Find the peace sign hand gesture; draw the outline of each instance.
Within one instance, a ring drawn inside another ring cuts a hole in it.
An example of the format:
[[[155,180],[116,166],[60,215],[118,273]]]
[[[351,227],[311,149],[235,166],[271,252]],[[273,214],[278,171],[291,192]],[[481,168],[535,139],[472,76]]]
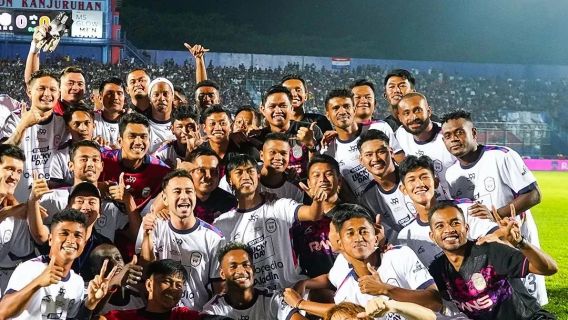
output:
[[[95,276],[95,278],[89,282],[87,293],[87,297],[85,301],[85,307],[90,310],[94,310],[97,305],[107,293],[109,288],[109,283],[112,278],[116,272],[118,267],[114,265],[114,267],[106,277],[104,276],[106,272],[109,259],[105,259],[102,266],[99,274]]]

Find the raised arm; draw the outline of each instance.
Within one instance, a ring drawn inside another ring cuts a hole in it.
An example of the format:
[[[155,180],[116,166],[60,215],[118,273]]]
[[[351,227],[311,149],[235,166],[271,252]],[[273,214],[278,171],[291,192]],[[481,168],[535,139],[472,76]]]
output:
[[[27,215],[28,223],[31,235],[35,242],[41,245],[47,242],[49,237],[49,231],[48,227],[44,225],[43,220],[42,209],[40,205],[40,200],[43,195],[47,193],[52,192],[49,188],[45,179],[39,178],[35,172],[33,174],[34,179],[32,185],[32,189],[29,200],[27,203]]]
[[[35,28],[29,52],[26,61],[24,76],[26,87],[31,77],[34,72],[39,70],[40,66],[40,52],[41,48],[39,44],[45,37],[49,30],[49,25],[41,25]]]
[[[195,79],[197,84],[202,81],[207,80],[207,74],[205,62],[204,58],[205,52],[207,52],[210,50],[205,48],[201,45],[197,44],[193,46],[185,42],[184,45],[195,59],[196,71]]]
[[[298,220],[303,221],[316,221],[321,219],[324,215],[323,208],[323,203],[327,198],[326,191],[319,187],[315,190],[312,190],[302,182],[300,182],[300,187],[314,200],[310,206],[304,205],[301,206],[298,211]]]

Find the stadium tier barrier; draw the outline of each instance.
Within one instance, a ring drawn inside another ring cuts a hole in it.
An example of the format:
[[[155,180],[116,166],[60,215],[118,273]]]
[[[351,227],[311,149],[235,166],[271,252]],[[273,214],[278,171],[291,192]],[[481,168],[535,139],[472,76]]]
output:
[[[568,171],[568,160],[552,159],[524,159],[524,161],[530,171]]]

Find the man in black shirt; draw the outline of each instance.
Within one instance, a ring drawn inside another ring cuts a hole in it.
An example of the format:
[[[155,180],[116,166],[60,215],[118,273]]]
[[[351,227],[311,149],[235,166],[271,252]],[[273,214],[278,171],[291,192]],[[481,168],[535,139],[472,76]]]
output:
[[[316,154],[322,137],[322,133],[319,127],[314,123],[295,121],[291,119],[292,111],[292,95],[286,87],[278,85],[274,85],[268,89],[263,98],[263,104],[260,109],[268,123],[267,127],[263,128],[255,138],[264,143],[266,135],[272,132],[282,132],[288,137],[291,149],[290,156],[289,167],[294,168],[300,178],[306,178],[307,174],[306,170],[310,155]]]
[[[334,130],[329,120],[324,115],[317,113],[306,113],[304,109],[304,105],[309,95],[308,88],[305,80],[300,76],[293,73],[282,78],[281,85],[287,88],[292,93],[292,120],[301,122],[301,121],[310,123],[315,122],[322,131],[323,132]]]
[[[430,273],[443,297],[454,302],[461,311],[474,320],[481,319],[555,319],[555,317],[541,308],[536,299],[529,294],[521,280],[528,273],[551,275],[557,272],[558,268],[555,262],[550,256],[528,242],[521,234],[518,222],[511,218],[500,219],[501,228],[493,234],[480,239],[475,243],[467,240],[468,225],[465,223],[463,211],[455,205],[446,202],[437,204],[429,211],[430,238],[443,250],[444,255],[435,259],[430,266]],[[499,237],[513,245],[518,251],[500,241]],[[493,214],[498,221],[499,215]]]

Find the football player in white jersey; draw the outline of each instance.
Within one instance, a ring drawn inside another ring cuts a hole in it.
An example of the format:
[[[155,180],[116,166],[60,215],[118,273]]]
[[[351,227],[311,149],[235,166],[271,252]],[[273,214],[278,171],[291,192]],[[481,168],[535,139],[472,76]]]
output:
[[[94,128],[94,113],[92,109],[81,102],[71,108],[63,115],[67,128],[67,130],[70,134],[70,139],[60,145],[53,155],[52,164],[50,168],[50,178],[47,182],[51,189],[63,186],[69,186],[73,184],[73,176],[69,169],[68,164],[70,161],[70,149],[74,143],[85,140],[93,140]]]
[[[410,247],[420,259],[425,266],[429,266],[432,261],[437,257],[443,254],[442,250],[431,240],[429,235],[430,229],[428,223],[428,215],[429,209],[433,207],[439,202],[435,197],[435,187],[439,183],[434,173],[433,162],[429,157],[425,156],[418,157],[414,156],[409,156],[400,164],[400,177],[401,181],[400,190],[411,199],[417,213],[416,218],[413,222],[403,228],[398,235],[398,243]],[[468,233],[468,239],[474,240],[493,232],[498,229],[498,225],[491,220],[479,218],[475,216],[481,216],[490,215],[489,209],[485,206],[479,203],[466,199],[455,199],[450,201],[461,208],[465,212],[464,217],[469,226]]]
[[[383,84],[384,88],[383,97],[387,103],[387,110],[388,114],[383,121],[388,122],[394,132],[401,126],[401,122],[398,117],[398,105],[404,95],[415,91],[415,87],[416,81],[413,75],[409,71],[402,69],[395,69],[389,71],[384,78]]]
[[[337,288],[335,298],[336,304],[345,301],[351,302],[361,305],[365,305],[375,296],[382,296],[399,301],[408,302],[413,302],[436,311],[441,308],[441,300],[434,281],[424,266],[415,255],[412,250],[404,246],[397,246],[384,249],[377,248],[382,241],[384,236],[382,228],[376,226],[369,212],[361,206],[350,204],[341,204],[336,207],[333,222],[339,232],[338,244],[351,267],[350,271],[341,282]],[[286,289],[285,298],[288,303],[315,315],[321,316],[334,305],[331,304],[324,305],[313,302],[304,304],[299,296],[291,289]],[[385,315],[385,319],[392,319],[393,315]]]
[[[115,149],[119,149],[119,144],[118,140],[119,136],[119,122],[121,117],[126,113],[125,102],[125,93],[126,89],[123,81],[120,78],[112,77],[102,81],[99,87],[100,95],[100,99],[103,109],[99,112],[95,113],[95,131],[94,135],[97,142],[102,145]]]
[[[255,285],[262,286],[272,289],[279,289],[289,287],[306,277],[300,275],[300,267],[294,259],[289,230],[296,221],[315,221],[321,219],[323,215],[322,202],[327,198],[327,194],[321,185],[315,190],[311,190],[304,185],[304,189],[314,200],[311,206],[302,205],[290,199],[279,199],[272,201],[264,198],[261,194],[259,186],[259,175],[256,161],[249,155],[234,155],[229,160],[227,167],[227,179],[235,193],[238,203],[237,208],[223,214],[214,221],[214,225],[221,230],[227,240],[245,243],[253,249],[255,276]]]
[[[127,91],[130,98],[131,104],[130,108],[134,111],[142,114],[146,112],[150,107],[150,103],[148,86],[151,80],[147,70],[140,68],[133,68],[128,74],[126,79]]]
[[[218,262],[216,258],[216,251],[224,239],[218,229],[195,217],[194,210],[196,203],[196,195],[190,174],[184,170],[176,170],[164,176],[162,197],[169,211],[170,219],[166,220],[158,219],[154,213],[147,214],[143,220],[136,243],[136,252],[141,254],[142,261],[145,263],[161,259],[172,259],[181,262],[189,274],[181,301],[184,306],[200,311],[210,297],[209,285],[213,286],[215,292],[220,292],[220,280],[218,274]]]
[[[293,306],[289,306],[284,300],[281,291],[273,291],[255,286],[254,279],[253,249],[246,245],[235,242],[230,242],[219,251],[220,274],[225,283],[226,291],[222,294],[216,295],[203,309],[203,313],[225,316],[235,319],[264,320],[288,320],[286,319],[299,320],[306,319]]]
[[[263,162],[260,172],[260,187],[261,191],[275,194],[279,198],[288,198],[300,203],[303,201],[304,193],[302,189],[296,184],[292,182],[287,171],[290,155],[290,145],[288,141],[288,137],[282,133],[269,133],[266,137],[260,155]]]
[[[397,130],[395,134],[400,144],[406,155],[413,155],[417,156],[428,155],[434,162],[434,167],[436,174],[440,181],[437,191],[437,198],[442,200],[450,198],[448,191],[448,187],[445,177],[445,170],[456,162],[456,158],[449,152],[445,149],[442,137],[440,124],[431,120],[432,111],[425,96],[417,92],[411,92],[403,96],[398,104],[398,118],[402,124]]]
[[[410,200],[402,192],[399,188],[401,184],[398,167],[394,163],[392,156],[392,149],[389,145],[389,136],[378,130],[369,130],[361,136],[357,143],[360,154],[359,158],[361,163],[371,175],[372,181],[369,182],[358,199],[359,203],[367,208],[375,215],[380,215],[380,219],[385,229],[385,236],[389,243],[394,243],[397,233],[405,226],[413,221],[416,211]]]
[[[50,252],[48,256],[42,256],[26,261],[18,266],[10,279],[5,295],[0,302],[0,318],[23,319],[54,319],[89,318],[90,313],[107,291],[109,282],[116,271],[116,267],[105,277],[107,264],[104,263],[100,273],[89,284],[86,300],[83,278],[71,269],[73,262],[83,251],[85,245],[87,217],[79,211],[71,209],[65,209],[54,216],[49,235]]]
[[[176,168],[177,164],[177,159],[183,160],[187,158],[190,152],[194,150],[203,140],[201,136],[198,123],[199,123],[198,115],[194,113],[190,107],[186,106],[181,106],[172,110],[172,125],[171,129],[175,139],[162,144],[153,154],[172,168]]]
[[[359,151],[357,148],[357,142],[362,134],[371,129],[376,129],[382,131],[389,136],[394,152],[396,161],[402,161],[404,158],[404,154],[398,144],[390,127],[385,122],[381,121],[374,122],[369,125],[364,125],[358,124],[355,120],[355,107],[353,101],[353,95],[351,91],[344,89],[337,89],[329,92],[326,97],[325,103],[327,116],[331,121],[337,133],[337,137],[331,141],[322,153],[327,154],[333,157],[338,161],[343,178],[346,182],[355,197],[359,197],[370,180],[369,174],[359,160]]]
[[[4,144],[0,146],[0,294],[4,292],[11,274],[19,263],[27,259],[35,254],[35,247],[31,237],[26,219],[26,203],[20,204],[15,204],[13,198],[14,191],[22,175],[25,158],[23,151],[19,148],[11,145]]]
[[[49,169],[53,158],[53,154],[66,137],[66,130],[63,118],[54,114],[53,109],[59,98],[59,84],[56,76],[44,71],[38,71],[32,75],[28,85],[28,93],[31,103],[30,111],[23,111],[20,117],[13,112],[8,118],[0,134],[2,139],[7,139],[4,143],[21,146],[26,156],[23,178],[15,192],[15,197],[20,201],[28,200],[29,188],[33,180],[32,171],[36,170],[40,176],[49,181]]]
[[[153,153],[166,141],[175,139],[171,129],[171,117],[174,94],[173,84],[168,79],[162,78],[156,78],[149,84],[149,94],[151,105],[150,113],[148,113],[148,118],[150,126],[150,141],[149,152]]]
[[[489,207],[495,206],[499,215],[503,217],[510,216],[510,204],[513,204],[519,213],[517,218],[522,222],[521,229],[523,234],[531,244],[540,247],[537,227],[529,209],[540,202],[541,196],[535,177],[528,169],[517,152],[506,147],[487,145],[480,145],[477,141],[477,132],[469,113],[461,110],[447,114],[443,117],[442,132],[447,149],[460,160],[449,168],[446,175],[450,188],[451,196],[459,198],[468,198],[479,202]],[[529,273],[524,280],[525,285],[530,293],[538,299],[541,305],[545,305],[548,300],[543,276],[535,275]]]

